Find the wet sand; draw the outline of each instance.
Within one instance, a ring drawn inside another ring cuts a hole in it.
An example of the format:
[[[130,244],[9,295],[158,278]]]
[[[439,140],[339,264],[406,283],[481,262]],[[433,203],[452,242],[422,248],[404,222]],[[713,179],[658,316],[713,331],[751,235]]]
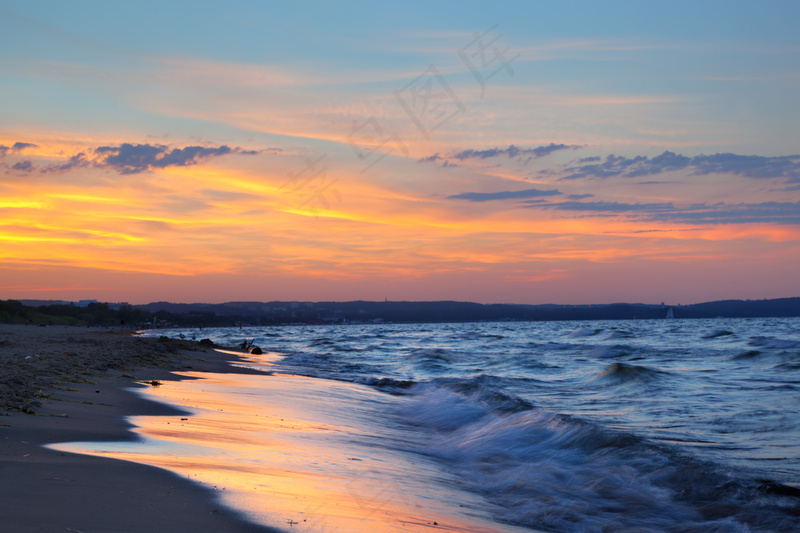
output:
[[[124,416],[137,415],[181,414],[173,408],[144,399],[127,388],[152,386],[141,382],[175,379],[171,371],[247,373],[226,363],[236,356],[222,354],[193,342],[136,338],[125,332],[100,328],[14,326],[0,325],[0,515],[0,532],[173,532],[266,532],[275,530],[249,523],[219,504],[214,492],[168,471],[144,465],[88,455],[66,453],[44,448],[44,444],[75,441],[116,441],[136,438]]]

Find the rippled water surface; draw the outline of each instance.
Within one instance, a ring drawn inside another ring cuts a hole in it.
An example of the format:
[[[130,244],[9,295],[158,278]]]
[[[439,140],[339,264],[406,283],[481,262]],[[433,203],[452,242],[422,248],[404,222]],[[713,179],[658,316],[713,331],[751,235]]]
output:
[[[205,338],[229,347],[250,338],[266,352],[245,364],[276,373],[272,376],[251,376],[235,385],[219,386],[214,393],[252,407],[266,401],[264,409],[280,410],[273,398],[295,390],[294,407],[315,413],[314,427],[337,427],[335,440],[312,434],[313,454],[333,453],[329,463],[313,467],[315,475],[347,479],[349,494],[387,491],[382,500],[407,501],[406,517],[427,506],[431,513],[408,520],[430,528],[435,514],[457,527],[496,531],[538,530],[555,531],[798,531],[800,522],[800,319],[747,319],[641,321],[314,326],[158,331],[151,334]],[[371,488],[356,488],[352,478],[369,477],[365,472],[383,472],[370,480]],[[302,375],[302,387],[281,388],[276,384],[298,379]],[[251,452],[252,472],[260,460]],[[353,517],[368,508],[355,505]],[[333,501],[343,501],[341,486]],[[244,458],[229,459],[241,467]],[[197,412],[214,410],[208,403]]]

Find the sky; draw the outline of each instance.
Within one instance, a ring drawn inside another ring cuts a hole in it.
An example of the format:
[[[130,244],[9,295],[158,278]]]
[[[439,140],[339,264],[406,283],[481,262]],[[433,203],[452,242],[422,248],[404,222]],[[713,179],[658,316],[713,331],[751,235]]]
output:
[[[684,304],[723,299],[752,299],[800,296],[800,37],[800,3],[793,1],[662,1],[382,2],[150,1],[0,1],[0,299],[208,302],[242,301],[455,300],[487,303],[584,304],[623,302]]]

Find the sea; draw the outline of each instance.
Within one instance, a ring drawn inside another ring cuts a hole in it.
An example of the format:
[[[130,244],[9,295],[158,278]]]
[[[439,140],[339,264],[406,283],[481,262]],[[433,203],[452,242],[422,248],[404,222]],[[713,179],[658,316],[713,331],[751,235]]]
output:
[[[254,522],[287,531],[672,532],[800,531],[800,318],[623,320],[619,321],[324,325],[156,330],[141,334],[212,340],[216,345],[234,347],[250,341],[264,352],[234,363],[262,373],[208,374],[185,369],[182,380],[140,390],[141,395],[179,407],[184,413],[163,417],[131,417],[139,438],[135,442],[58,444],[59,449],[110,456],[161,466],[212,488],[222,504],[238,510]]]

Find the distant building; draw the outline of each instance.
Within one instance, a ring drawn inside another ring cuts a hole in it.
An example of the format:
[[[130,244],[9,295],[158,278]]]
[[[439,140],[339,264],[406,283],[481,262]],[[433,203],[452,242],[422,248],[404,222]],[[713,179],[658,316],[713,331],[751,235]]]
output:
[[[74,304],[76,307],[85,308],[89,306],[89,304],[96,303],[98,303],[97,300],[81,300]]]

